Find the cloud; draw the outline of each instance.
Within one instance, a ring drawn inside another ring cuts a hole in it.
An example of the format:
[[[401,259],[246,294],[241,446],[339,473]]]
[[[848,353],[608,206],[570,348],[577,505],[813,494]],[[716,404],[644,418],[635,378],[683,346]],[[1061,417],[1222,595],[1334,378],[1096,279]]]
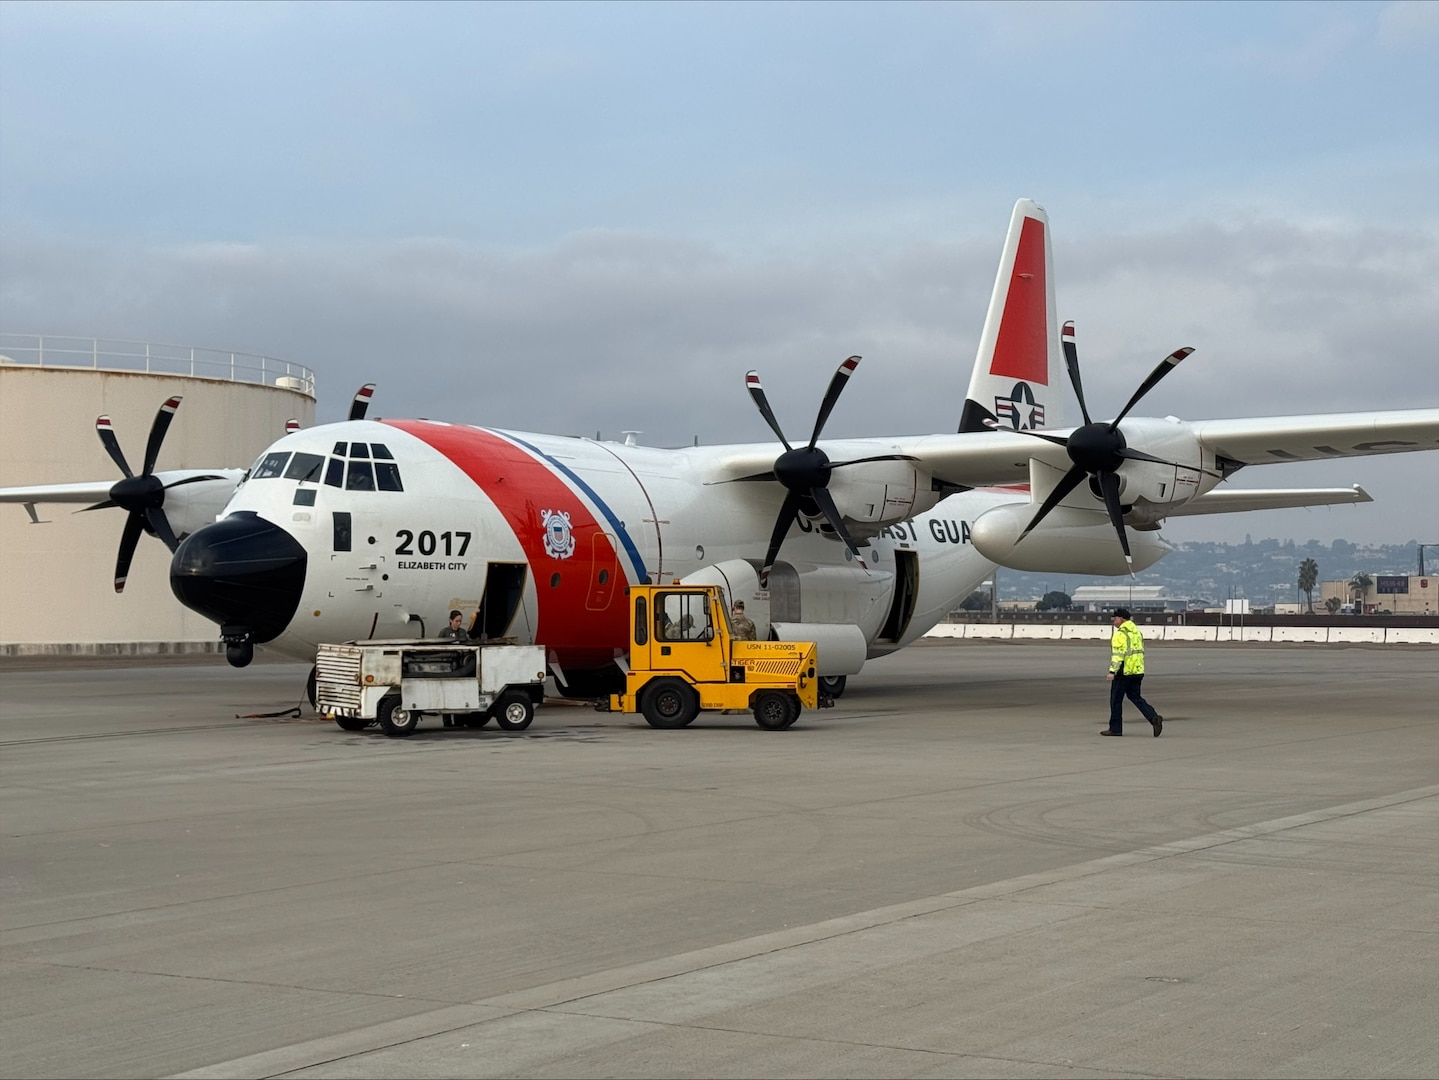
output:
[[[1439,6],[1429,0],[1399,0],[1384,7],[1379,17],[1378,38],[1381,45],[1391,48],[1400,49],[1432,48],[1439,43]]]
[[[771,436],[742,389],[744,372],[758,368],[787,434],[803,437],[834,367],[853,352],[866,359],[826,431],[833,437],[954,430],[1003,238],[1001,234],[871,248],[862,257],[736,253],[709,243],[648,232],[584,230],[544,247],[504,248],[445,239],[178,245],[135,249],[119,243],[6,235],[0,291],[8,329],[208,345],[261,353],[310,366],[319,376],[321,419],[338,419],[359,383],[377,382],[377,414],[428,416],[517,429],[610,436],[635,428],[656,445],[768,440]],[[1161,357],[1182,343],[1199,351],[1141,405],[1140,413],[1200,419],[1439,404],[1439,372],[1431,360],[1439,329],[1439,238],[1433,233],[1257,218],[1055,239],[1060,317],[1078,320],[1087,397],[1094,413],[1114,413]],[[1287,480],[1260,469],[1264,485],[1371,482],[1345,463],[1330,474]]]

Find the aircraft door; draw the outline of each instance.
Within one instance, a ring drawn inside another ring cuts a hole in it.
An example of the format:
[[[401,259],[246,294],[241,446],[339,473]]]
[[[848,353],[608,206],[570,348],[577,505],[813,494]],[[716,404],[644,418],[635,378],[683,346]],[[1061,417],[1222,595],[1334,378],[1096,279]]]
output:
[[[609,533],[599,532],[592,537],[591,560],[591,576],[586,598],[586,609],[590,611],[602,611],[608,608],[613,598],[619,570],[616,552],[616,538]]]
[[[878,640],[897,642],[901,640],[913,615],[919,589],[919,561],[917,552],[897,548],[894,552],[895,564],[895,577],[890,609],[883,628]]]
[[[499,563],[487,563],[485,584],[480,604],[470,631],[471,635],[491,639],[507,636],[522,602],[527,572],[526,563]]]
[[[364,535],[364,525],[354,523],[352,513],[336,511],[332,516],[332,564],[338,571],[345,593],[363,594],[372,599],[383,597],[383,584],[387,568],[385,556],[377,552],[373,536]],[[336,591],[331,589],[330,596],[336,596]]]

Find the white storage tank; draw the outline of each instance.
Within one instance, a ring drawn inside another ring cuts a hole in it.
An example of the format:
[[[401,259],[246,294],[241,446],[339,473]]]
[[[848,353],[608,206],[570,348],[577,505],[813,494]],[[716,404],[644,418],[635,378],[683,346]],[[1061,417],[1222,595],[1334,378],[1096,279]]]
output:
[[[314,376],[308,369],[272,358],[220,349],[0,333],[0,487],[120,480],[121,474],[96,435],[95,418],[107,413],[130,468],[139,473],[155,412],[170,395],[183,396],[159,455],[155,470],[190,468],[245,468],[295,420],[303,427],[314,424]],[[214,646],[218,628],[175,601],[168,584],[169,552],[158,539],[142,535],[123,594],[114,592],[115,561],[126,514],[118,508],[83,511],[75,504],[36,505],[37,525],[21,504],[0,504],[0,547],[7,570],[0,578],[0,654],[75,652],[117,653],[202,650]]]

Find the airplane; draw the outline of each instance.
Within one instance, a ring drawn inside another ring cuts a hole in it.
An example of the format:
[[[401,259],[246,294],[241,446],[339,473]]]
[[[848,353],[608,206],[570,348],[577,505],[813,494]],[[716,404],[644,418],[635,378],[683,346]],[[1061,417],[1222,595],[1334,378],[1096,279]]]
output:
[[[1146,569],[1172,549],[1157,532],[1167,517],[1373,501],[1361,488],[1229,490],[1223,481],[1250,465],[1439,449],[1439,408],[1200,421],[1130,417],[1131,410],[1190,354],[1186,347],[1166,356],[1112,419],[1093,420],[1083,391],[1074,325],[1058,325],[1048,214],[1024,198],[1014,208],[957,431],[928,435],[821,440],[824,428],[861,358],[843,360],[828,384],[807,442],[791,443],[752,370],[745,388],[778,442],[663,448],[421,419],[367,419],[373,384],[360,389],[344,422],[288,431],[247,469],[153,471],[179,398],[167,400],[151,429],[140,475],[133,475],[106,416],[97,421],[99,436],[124,476],[121,482],[0,488],[0,502],[38,503],[70,501],[126,509],[114,583],[122,590],[141,531],[155,535],[172,549],[170,584],[180,602],[217,623],[231,665],[248,665],[257,646],[312,663],[321,642],[424,636],[455,608],[467,614],[472,637],[542,644],[561,694],[595,698],[622,683],[627,636],[625,586],[648,581],[717,583],[746,604],[760,636],[816,641],[827,690],[836,696],[867,661],[899,650],[919,639],[1000,567],[1109,576]],[[1084,423],[1064,428],[1066,377]]]

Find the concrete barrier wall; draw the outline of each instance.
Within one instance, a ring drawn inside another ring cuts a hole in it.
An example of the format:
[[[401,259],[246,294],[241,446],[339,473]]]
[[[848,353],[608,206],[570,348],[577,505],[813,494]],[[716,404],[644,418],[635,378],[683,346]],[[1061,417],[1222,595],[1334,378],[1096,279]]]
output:
[[[1422,644],[1439,645],[1439,628],[1372,627],[1196,626],[1153,626],[1144,628],[1147,639],[1152,642],[1200,643],[1211,642],[1246,644]],[[1085,641],[1108,641],[1113,631],[1109,626],[1090,624],[974,624],[955,623],[936,625],[924,637],[972,640]]]

